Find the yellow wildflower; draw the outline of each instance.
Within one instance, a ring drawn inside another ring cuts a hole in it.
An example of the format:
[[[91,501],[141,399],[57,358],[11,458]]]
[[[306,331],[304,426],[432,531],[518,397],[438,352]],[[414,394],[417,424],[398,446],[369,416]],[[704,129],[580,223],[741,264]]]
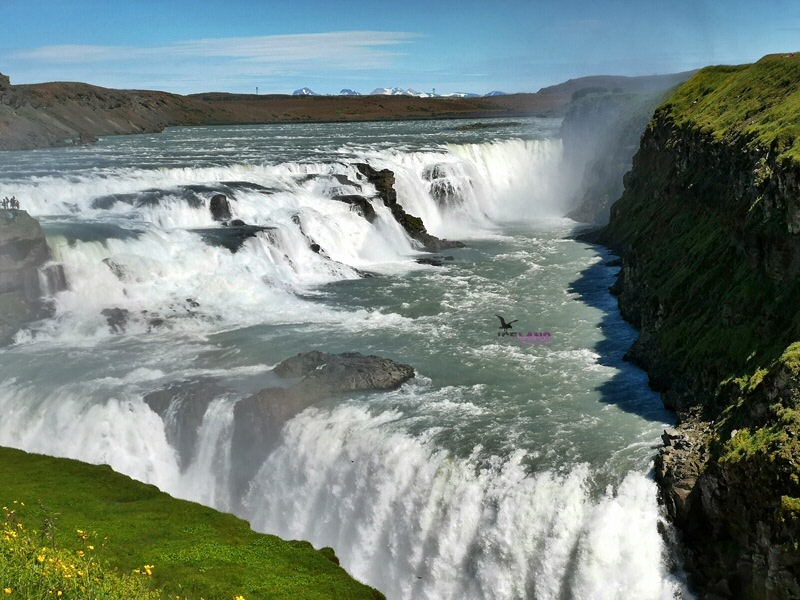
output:
[[[40,554],[40,555],[37,556],[37,562],[39,563],[43,563],[45,560],[45,556]]]
[[[12,593],[12,589],[10,588],[4,588],[3,592],[5,593],[3,594],[10,595]]]

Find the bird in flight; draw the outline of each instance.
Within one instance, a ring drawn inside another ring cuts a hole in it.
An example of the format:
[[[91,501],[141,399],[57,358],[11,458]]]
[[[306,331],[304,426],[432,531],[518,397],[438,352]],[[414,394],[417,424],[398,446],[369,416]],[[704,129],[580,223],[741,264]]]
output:
[[[503,330],[502,335],[508,335],[513,323],[519,321],[516,319],[511,321],[507,323],[502,316],[496,315],[500,320],[501,325],[500,325],[499,329]]]

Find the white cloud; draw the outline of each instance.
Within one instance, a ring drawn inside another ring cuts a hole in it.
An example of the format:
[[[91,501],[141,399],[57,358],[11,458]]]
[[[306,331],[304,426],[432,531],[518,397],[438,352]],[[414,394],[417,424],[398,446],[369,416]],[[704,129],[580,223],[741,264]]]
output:
[[[261,65],[314,62],[316,67],[331,66],[357,68],[377,68],[387,66],[401,53],[388,49],[422,36],[418,34],[403,32],[346,31],[328,33],[203,39],[179,42],[157,47],[72,45],[46,46],[15,53],[14,58],[31,61],[60,64],[79,64],[121,61],[155,61],[159,63],[176,61],[209,60],[231,61]]]

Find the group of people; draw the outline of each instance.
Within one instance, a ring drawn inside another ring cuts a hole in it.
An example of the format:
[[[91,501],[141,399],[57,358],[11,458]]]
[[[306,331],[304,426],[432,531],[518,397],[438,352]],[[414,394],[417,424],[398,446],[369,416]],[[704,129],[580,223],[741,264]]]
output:
[[[12,209],[17,211],[20,207],[19,202],[13,195],[11,198],[5,197],[2,200],[2,209],[7,210]]]

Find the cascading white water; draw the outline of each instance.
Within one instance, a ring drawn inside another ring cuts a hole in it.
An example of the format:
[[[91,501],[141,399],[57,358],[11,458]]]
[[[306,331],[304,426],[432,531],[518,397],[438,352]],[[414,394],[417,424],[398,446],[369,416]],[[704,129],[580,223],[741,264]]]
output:
[[[445,150],[434,152],[382,152],[369,156],[375,163],[394,172],[397,180],[396,187],[402,204],[407,211],[422,218],[430,232],[438,236],[462,239],[485,236],[487,232],[509,222],[537,221],[560,216],[569,191],[559,177],[562,151],[560,139],[524,140],[517,139],[487,144],[449,144]]]
[[[496,456],[480,467],[479,448],[472,457],[462,458],[392,428],[393,415],[390,411],[373,418],[363,408],[344,406],[331,411],[308,410],[285,427],[284,444],[267,458],[248,496],[246,514],[255,528],[334,547],[356,576],[376,584],[391,598],[527,598],[545,600],[567,597],[599,599],[628,598],[663,600],[674,598],[681,586],[664,574],[654,484],[639,474],[630,473],[617,489],[596,500],[587,491],[588,469],[584,464],[563,475],[547,471],[531,476],[524,467],[525,452],[518,451],[503,459]]]
[[[623,389],[643,405],[653,400],[620,355],[607,365],[591,347],[603,338],[604,310],[580,301],[569,287],[599,260],[594,252],[565,238],[570,227],[557,220],[563,183],[557,177],[562,149],[559,140],[513,137],[484,140],[443,132],[441,142],[411,145],[431,124],[352,125],[324,153],[314,146],[299,150],[289,137],[267,164],[218,164],[202,142],[217,132],[177,131],[175,156],[164,154],[165,168],[151,168],[154,159],[133,138],[100,147],[109,166],[95,170],[90,149],[85,149],[89,168],[29,175],[0,175],[0,196],[16,194],[31,213],[42,217],[55,260],[64,264],[70,288],[54,297],[56,313],[18,335],[16,346],[0,351],[0,444],[105,464],[173,494],[241,514],[258,529],[334,547],[346,569],[394,598],[665,599],[687,595],[666,567],[654,486],[645,474],[664,414],[621,410],[602,388],[618,377],[634,382]],[[288,421],[276,449],[254,447],[249,450],[262,465],[244,499],[232,492],[228,470],[241,457],[231,456],[235,401],[271,384],[270,367],[292,353],[313,348],[383,354],[414,365],[419,377],[399,391],[331,400]],[[436,236],[473,241],[451,268],[439,270],[414,264],[419,249],[378,200],[372,200],[377,219],[370,223],[335,195],[375,195],[354,165],[362,161],[394,171],[399,202]],[[142,399],[176,381],[212,380],[226,391],[210,403],[198,428],[195,456],[181,458],[167,440],[180,415],[157,416]],[[219,191],[229,197],[235,218],[267,229],[244,241],[237,253],[211,244],[197,230],[216,227],[206,204]],[[518,315],[520,327],[551,328],[553,348],[530,348],[495,337],[496,312]],[[242,156],[256,156],[265,128],[242,134]],[[123,333],[111,331],[104,309],[127,310]],[[543,232],[508,236],[503,227],[526,221]],[[616,315],[613,335],[629,336]],[[302,153],[302,159],[285,162],[280,152]],[[127,165],[128,156],[142,156],[143,166]],[[360,280],[363,270],[378,276]],[[595,285],[608,288],[603,274]]]

